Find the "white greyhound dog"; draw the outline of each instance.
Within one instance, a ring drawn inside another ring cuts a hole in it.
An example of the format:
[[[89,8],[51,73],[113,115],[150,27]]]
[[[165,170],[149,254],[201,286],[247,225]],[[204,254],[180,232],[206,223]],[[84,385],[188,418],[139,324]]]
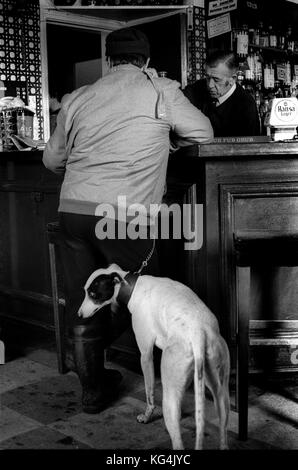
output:
[[[145,275],[140,276],[123,271],[119,266],[113,264],[105,269],[99,269],[92,273],[85,285],[85,298],[79,310],[78,315],[88,319],[104,306],[110,304],[115,311],[119,303],[125,302],[132,316],[132,326],[141,355],[141,363],[145,384],[147,404],[145,412],[137,417],[138,422],[149,423],[154,410],[154,375],[153,350],[154,344],[162,350],[161,367],[161,377],[163,393],[162,407],[165,424],[171,438],[173,449],[184,449],[180,430],[181,404],[186,387],[194,380],[196,436],[195,449],[202,449],[204,430],[205,385],[210,389],[219,418],[220,449],[228,449],[227,428],[230,405],[229,398],[230,355],[227,345],[220,333],[216,317],[191,289],[179,282],[166,278],[162,278]]]

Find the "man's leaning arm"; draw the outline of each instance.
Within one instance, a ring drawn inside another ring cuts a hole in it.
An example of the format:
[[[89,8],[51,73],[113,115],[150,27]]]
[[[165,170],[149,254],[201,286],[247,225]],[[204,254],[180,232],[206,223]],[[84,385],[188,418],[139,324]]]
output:
[[[183,146],[198,143],[205,143],[213,140],[214,135],[212,126],[208,117],[206,116],[192,104],[190,102],[184,95],[181,90],[177,88],[172,101],[172,108],[173,130],[177,136],[183,139],[179,142],[179,146]]]
[[[65,123],[65,112],[62,106],[58,114],[57,119],[57,125],[54,131],[47,144],[43,153],[43,163],[45,167],[57,174],[63,176],[65,171],[65,166],[67,158],[66,151]]]

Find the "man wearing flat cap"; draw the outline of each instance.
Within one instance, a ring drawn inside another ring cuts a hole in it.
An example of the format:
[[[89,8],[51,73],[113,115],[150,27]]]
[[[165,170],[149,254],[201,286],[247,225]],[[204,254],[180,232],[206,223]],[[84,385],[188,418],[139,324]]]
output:
[[[109,310],[84,321],[76,314],[83,300],[85,282],[94,270],[116,262],[123,270],[135,272],[143,262],[152,248],[152,239],[145,237],[133,238],[128,235],[129,211],[137,203],[140,214],[138,223],[148,233],[150,225],[149,215],[151,206],[156,207],[162,202],[170,144],[170,132],[175,133],[181,145],[206,142],[213,138],[213,131],[209,119],[190,103],[180,89],[180,84],[170,79],[154,77],[147,69],[150,55],[150,45],[144,33],[132,27],[115,31],[109,34],[106,41],[106,54],[110,69],[108,74],[91,85],[81,87],[63,98],[61,109],[57,118],[57,126],[44,151],[43,160],[45,166],[54,172],[63,176],[59,209],[60,228],[63,238],[62,257],[64,273],[66,308],[66,337],[72,353],[69,357],[69,367],[77,373],[82,386],[82,409],[88,413],[98,413],[108,405],[121,378],[120,372],[104,368],[104,350],[127,324],[127,315],[118,313],[116,329],[114,316]],[[146,269],[142,273],[158,275],[157,256],[155,250]],[[115,230],[104,238],[100,229],[108,220],[113,222]]]

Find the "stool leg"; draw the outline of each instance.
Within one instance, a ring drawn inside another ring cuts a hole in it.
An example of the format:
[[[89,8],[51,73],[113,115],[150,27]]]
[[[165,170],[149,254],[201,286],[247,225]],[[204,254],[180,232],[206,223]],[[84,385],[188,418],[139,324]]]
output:
[[[248,389],[249,383],[248,379],[249,371],[249,325],[250,303],[250,268],[248,267],[237,269],[238,285],[237,284],[238,307],[238,324],[237,347],[237,396],[238,420],[238,436],[240,440],[246,440],[248,432]]]
[[[6,364],[5,363],[5,345],[3,341],[1,339],[0,342],[0,365]]]
[[[57,353],[58,369],[59,373],[63,374],[69,371],[65,365],[64,356],[64,343],[63,326],[63,322],[61,318],[59,306],[58,285],[57,280],[56,261],[55,246],[53,243],[49,243],[49,249],[50,267],[51,277],[52,293],[53,305],[54,319],[56,342]]]

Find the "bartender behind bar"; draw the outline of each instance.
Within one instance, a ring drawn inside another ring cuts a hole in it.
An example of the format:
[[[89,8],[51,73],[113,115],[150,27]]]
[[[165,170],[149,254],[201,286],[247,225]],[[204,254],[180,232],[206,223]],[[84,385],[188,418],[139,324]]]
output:
[[[215,137],[238,136],[253,136],[260,135],[260,121],[255,101],[253,97],[236,82],[238,65],[233,52],[216,51],[209,56],[206,63],[206,77],[188,86],[184,89],[184,93],[187,98],[209,118],[213,127]]]

